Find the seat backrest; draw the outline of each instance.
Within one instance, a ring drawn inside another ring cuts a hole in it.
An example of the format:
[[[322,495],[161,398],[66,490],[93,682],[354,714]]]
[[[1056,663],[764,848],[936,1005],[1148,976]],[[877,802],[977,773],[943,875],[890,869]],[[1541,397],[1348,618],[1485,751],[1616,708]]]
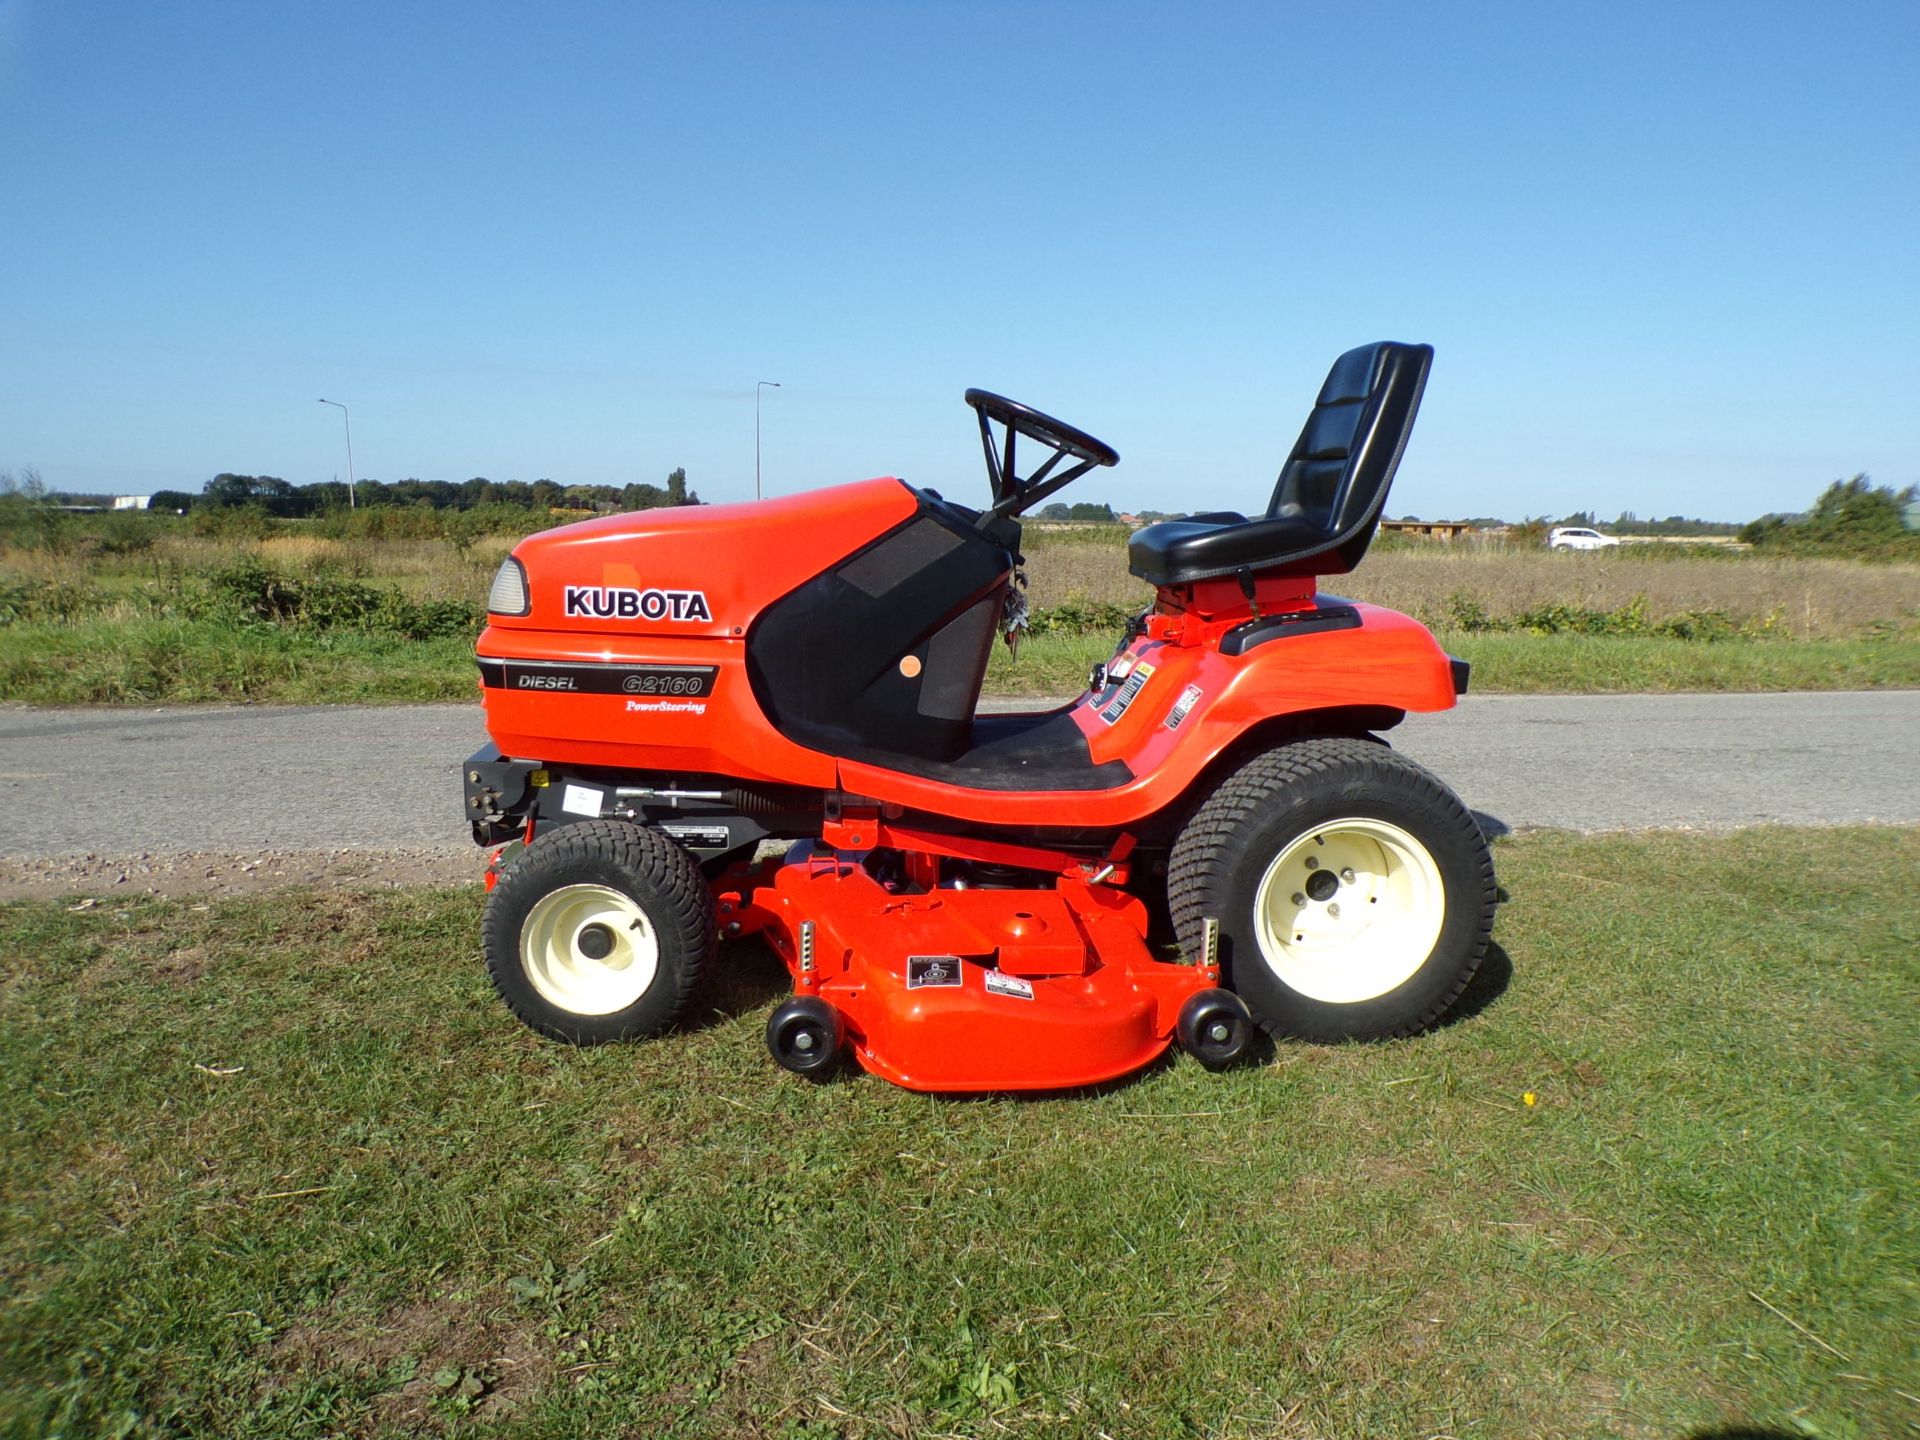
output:
[[[1266,517],[1308,523],[1326,533],[1326,550],[1337,550],[1344,566],[1337,570],[1323,562],[1319,573],[1343,573],[1357,565],[1367,548],[1415,419],[1433,355],[1431,345],[1378,342],[1346,352],[1334,362],[1304,427],[1279,476]]]

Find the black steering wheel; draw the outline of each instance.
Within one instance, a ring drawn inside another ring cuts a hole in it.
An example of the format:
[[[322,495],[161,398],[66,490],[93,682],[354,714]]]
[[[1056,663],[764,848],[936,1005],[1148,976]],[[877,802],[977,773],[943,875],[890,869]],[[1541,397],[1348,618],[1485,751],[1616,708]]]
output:
[[[981,517],[981,523],[1024,511],[1096,466],[1112,466],[1120,460],[1117,450],[1089,434],[1026,405],[991,392],[970,388],[965,393],[965,402],[976,410],[994,503]],[[1015,466],[1015,437],[1023,434],[1054,451],[1044,464],[1022,479]],[[989,425],[996,420],[1004,427],[1004,440],[997,446]],[[1054,469],[1066,458],[1078,463],[1056,474]]]

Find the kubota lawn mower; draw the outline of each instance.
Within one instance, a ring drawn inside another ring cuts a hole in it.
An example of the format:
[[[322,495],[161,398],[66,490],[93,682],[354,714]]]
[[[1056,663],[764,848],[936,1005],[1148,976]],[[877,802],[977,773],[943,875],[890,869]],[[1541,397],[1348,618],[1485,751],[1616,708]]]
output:
[[[583,1044],[658,1033],[680,1016],[721,938],[761,933],[791,971],[795,993],[771,1014],[766,1041],[781,1066],[819,1075],[849,1050],[867,1070],[917,1091],[1007,1091],[1083,1086],[1135,1071],[1178,1043],[1209,1068],[1236,1061],[1255,1031],[1320,1041],[1405,1035],[1434,1023],[1468,983],[1487,945],[1496,892],[1489,853],[1474,819],[1444,784],[1377,738],[1411,711],[1442,711],[1465,689],[1466,669],[1405,615],[1317,592],[1316,577],[1349,572],[1365,554],[1413,423],[1433,354],[1428,346],[1378,342],[1336,361],[1262,515],[1204,514],[1147,526],[1130,538],[1129,568],[1158,591],[1072,704],[1038,713],[975,715],[995,636],[1024,618],[1020,515],[1117,452],[1092,436],[1002,396],[971,390],[992,487],[980,510],[888,477],[755,503],[650,510],[570,524],[523,540],[497,574],[477,652],[491,743],[465,764],[465,805],[477,842],[502,848],[489,872],[484,944],[490,976],[513,1013],[545,1036]],[[1046,452],[1022,477],[1017,439]]]

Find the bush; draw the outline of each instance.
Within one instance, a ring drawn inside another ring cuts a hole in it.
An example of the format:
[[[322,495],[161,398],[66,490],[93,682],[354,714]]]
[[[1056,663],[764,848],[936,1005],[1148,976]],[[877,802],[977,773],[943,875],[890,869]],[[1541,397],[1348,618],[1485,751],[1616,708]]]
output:
[[[1075,597],[1053,608],[1032,610],[1029,619],[1029,631],[1034,634],[1089,634],[1120,630],[1131,620],[1136,610],[1114,602],[1085,600]]]
[[[404,540],[440,539],[444,536],[443,514],[423,503],[416,506],[386,505],[329,510],[313,521],[313,530],[320,535],[331,539]],[[521,512],[524,523],[526,511]]]
[[[417,640],[474,635],[483,619],[478,604],[457,600],[412,601],[395,588],[373,586],[357,580],[320,576],[298,581],[273,569],[251,556],[215,573],[208,584],[213,613],[238,623],[280,625],[318,632],[347,631]]]
[[[253,505],[234,506],[203,506],[194,508],[188,522],[193,535],[204,538],[229,539],[262,539],[273,532],[273,521],[264,507]]]
[[[1741,637],[1762,638],[1781,634],[1777,609],[1761,619],[1740,623],[1720,609],[1680,611],[1657,620],[1649,619],[1647,596],[1643,593],[1609,610],[1554,603],[1542,605],[1507,618],[1493,616],[1477,599],[1456,590],[1446,600],[1444,629],[1468,633],[1518,632],[1539,635],[1570,634],[1588,636],[1660,638],[1709,641]]]
[[[40,500],[15,493],[0,493],[0,541],[20,549],[45,553],[64,554],[72,548],[75,518]]]
[[[1903,523],[1903,507],[1915,498],[1914,486],[1898,492],[1887,486],[1874,486],[1866,474],[1856,474],[1851,480],[1830,483],[1806,517],[1765,516],[1743,527],[1738,537],[1758,550],[1790,554],[1835,556],[1881,561],[1920,560],[1920,532],[1909,531]]]

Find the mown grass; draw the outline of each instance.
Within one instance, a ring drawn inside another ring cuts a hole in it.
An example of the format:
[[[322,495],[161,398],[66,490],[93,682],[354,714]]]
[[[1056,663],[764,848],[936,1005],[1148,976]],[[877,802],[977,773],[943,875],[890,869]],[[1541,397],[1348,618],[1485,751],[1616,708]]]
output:
[[[1920,1370],[1920,924],[1910,898],[1920,832],[1871,830],[1591,839],[1543,835],[1503,843],[1499,950],[1467,1016],[1431,1036],[1373,1047],[1281,1047],[1268,1065],[1214,1077],[1181,1059],[1101,1094],[1033,1100],[919,1098],[864,1077],[816,1088],[773,1070],[758,1035],[781,975],[759,950],[735,950],[690,1029],[647,1044],[579,1052],[537,1041],[491,997],[474,955],[479,896],[471,891],[0,907],[0,1083],[9,1097],[0,1180],[0,1429],[10,1434],[864,1436],[1695,1436],[1744,1429],[1838,1438],[1913,1432]]]

